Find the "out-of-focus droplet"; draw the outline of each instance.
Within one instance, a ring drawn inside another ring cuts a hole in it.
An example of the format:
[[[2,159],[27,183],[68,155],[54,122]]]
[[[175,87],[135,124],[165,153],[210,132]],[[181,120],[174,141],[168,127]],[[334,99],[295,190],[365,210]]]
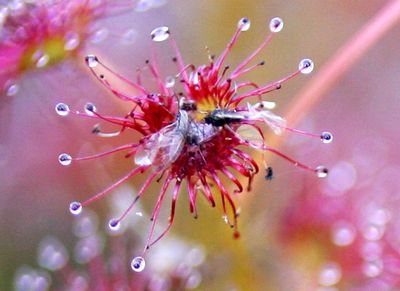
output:
[[[319,278],[318,280],[321,285],[326,286],[332,286],[336,284],[340,281],[342,276],[342,272],[340,267],[337,263],[331,262],[322,266],[322,267],[319,274]]]
[[[42,267],[52,271],[60,270],[65,266],[68,261],[68,254],[65,247],[59,240],[54,237],[48,236],[42,240],[39,246],[38,259],[38,264]]]
[[[68,51],[72,51],[79,47],[80,42],[80,38],[78,33],[72,32],[73,33],[68,33],[65,38],[65,40],[64,49]]]

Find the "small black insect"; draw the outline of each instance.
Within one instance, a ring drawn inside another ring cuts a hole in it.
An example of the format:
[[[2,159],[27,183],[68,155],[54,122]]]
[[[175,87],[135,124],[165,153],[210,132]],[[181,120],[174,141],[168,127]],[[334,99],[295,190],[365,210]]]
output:
[[[273,178],[273,171],[272,167],[267,167],[266,170],[266,174],[264,178],[267,180],[272,180]]]
[[[228,125],[232,123],[238,123],[246,119],[246,116],[242,113],[230,110],[224,109],[216,109],[208,114],[204,119],[205,123],[208,124],[212,125],[216,127],[221,127],[225,125]]]

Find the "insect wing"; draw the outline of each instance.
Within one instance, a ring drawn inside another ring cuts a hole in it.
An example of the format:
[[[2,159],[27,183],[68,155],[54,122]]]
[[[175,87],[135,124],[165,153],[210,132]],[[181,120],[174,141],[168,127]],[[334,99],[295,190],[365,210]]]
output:
[[[147,165],[161,166],[163,167],[175,161],[179,155],[184,145],[184,137],[182,133],[175,128],[175,123],[162,129],[158,132],[150,136],[147,140],[139,149],[136,153],[135,158],[135,163],[140,166]]]
[[[268,110],[256,110],[254,106],[248,104],[248,109],[250,113],[251,111],[251,118],[253,119],[257,119],[261,118],[274,132],[276,134],[280,134],[282,133],[282,129],[286,128],[286,120],[279,116]]]

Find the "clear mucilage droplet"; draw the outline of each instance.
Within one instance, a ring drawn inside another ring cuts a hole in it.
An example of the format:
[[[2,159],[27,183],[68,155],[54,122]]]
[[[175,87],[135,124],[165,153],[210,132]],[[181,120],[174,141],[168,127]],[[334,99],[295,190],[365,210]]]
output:
[[[99,62],[97,56],[93,55],[87,55],[85,58],[86,64],[91,68],[93,68],[97,66]]]
[[[249,19],[247,18],[241,18],[238,23],[237,26],[241,31],[245,31],[249,30],[249,29],[251,25],[251,23]]]
[[[164,41],[168,39],[170,34],[169,28],[166,26],[162,26],[153,30],[150,35],[151,35],[151,39],[156,42],[160,42]]]
[[[66,116],[68,115],[70,110],[69,109],[68,105],[64,103],[59,103],[55,106],[55,110],[58,115],[62,116]]]
[[[138,256],[134,258],[133,259],[131,263],[131,267],[133,271],[138,272],[142,272],[145,268],[145,261],[143,257],[139,256]]]
[[[70,203],[69,209],[71,213],[71,214],[75,215],[79,215],[82,211],[82,204],[79,202],[75,201]]]
[[[322,142],[327,144],[332,142],[333,140],[333,135],[329,132],[322,132],[321,137]]]
[[[64,153],[59,155],[58,160],[61,165],[66,166],[70,165],[72,162],[72,157],[68,154]]]
[[[315,170],[316,173],[319,178],[324,178],[328,176],[328,172],[329,172],[327,168],[324,166],[318,166]]]
[[[269,27],[270,31],[275,33],[280,32],[283,28],[284,27],[284,23],[282,19],[278,17],[272,18],[269,24]]]
[[[96,111],[96,108],[94,104],[92,103],[86,103],[84,108],[86,113],[87,114],[93,116],[95,111]]]
[[[312,60],[310,59],[304,59],[300,61],[298,68],[302,74],[309,74],[313,71],[314,67],[314,64]]]
[[[175,78],[171,76],[167,76],[169,77],[166,77],[165,82],[165,87],[168,88],[173,88],[175,84]]]
[[[108,224],[109,229],[113,231],[118,231],[120,229],[121,225],[120,221],[116,219],[111,219]]]

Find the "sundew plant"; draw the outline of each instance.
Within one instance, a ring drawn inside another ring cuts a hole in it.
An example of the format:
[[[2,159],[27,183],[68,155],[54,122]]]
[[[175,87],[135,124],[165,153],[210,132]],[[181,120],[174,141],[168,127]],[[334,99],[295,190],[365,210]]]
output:
[[[151,183],[161,182],[161,189],[151,217],[152,222],[145,248],[141,256],[135,257],[132,262],[132,270],[143,271],[145,252],[168,232],[175,218],[176,203],[181,192],[189,194],[190,211],[196,219],[198,196],[203,196],[213,208],[216,204],[215,196],[220,196],[224,220],[233,230],[233,237],[239,239],[238,212],[234,197],[242,192],[251,190],[253,178],[259,171],[259,165],[244,148],[273,153],[285,159],[294,165],[316,174],[316,177],[326,177],[329,171],[324,166],[310,167],[269,146],[264,134],[265,125],[278,135],[285,130],[304,135],[318,138],[324,143],[330,143],[333,138],[331,133],[312,134],[288,127],[285,120],[271,111],[275,104],[265,100],[264,95],[279,89],[289,80],[300,74],[310,74],[315,66],[310,59],[306,58],[300,61],[296,70],[288,75],[276,81],[260,85],[246,79],[246,74],[260,66],[264,65],[264,61],[254,61],[262,50],[284,26],[282,19],[275,17],[269,23],[269,33],[259,46],[234,69],[224,63],[226,58],[234,48],[241,33],[250,29],[250,19],[240,18],[233,36],[219,57],[209,56],[209,64],[196,67],[190,64],[185,63],[176,42],[167,26],[156,27],[150,34],[152,42],[160,42],[169,40],[175,52],[174,61],[177,67],[177,74],[173,76],[163,76],[158,67],[155,55],[145,63],[155,82],[156,91],[148,90],[142,83],[142,76],[140,71],[136,81],[132,81],[116,72],[105,64],[95,55],[88,55],[85,59],[87,66],[100,82],[118,98],[129,104],[130,109],[124,117],[102,115],[93,103],[87,103],[83,111],[71,110],[67,104],[61,103],[56,105],[55,110],[61,117],[71,114],[113,124],[118,128],[113,132],[105,132],[97,123],[92,132],[102,138],[115,137],[133,130],[141,136],[133,143],[120,146],[92,156],[74,157],[66,153],[60,154],[58,158],[61,165],[68,166],[74,162],[99,158],[122,151],[126,152],[125,157],[131,159],[135,165],[132,170],[112,185],[83,202],[73,201],[70,205],[71,214],[79,215],[84,207],[101,198],[127,180],[148,171],[147,178],[131,203],[120,217],[110,220],[109,227],[115,230],[119,229],[121,222],[144,194]],[[155,228],[162,204],[171,186],[172,198],[167,228],[154,238]],[[138,91],[138,95],[131,95],[112,85],[108,78],[118,78]],[[271,169],[264,160],[267,179]],[[247,178],[247,186],[243,186],[239,176]],[[99,66],[105,73],[95,73]]]

